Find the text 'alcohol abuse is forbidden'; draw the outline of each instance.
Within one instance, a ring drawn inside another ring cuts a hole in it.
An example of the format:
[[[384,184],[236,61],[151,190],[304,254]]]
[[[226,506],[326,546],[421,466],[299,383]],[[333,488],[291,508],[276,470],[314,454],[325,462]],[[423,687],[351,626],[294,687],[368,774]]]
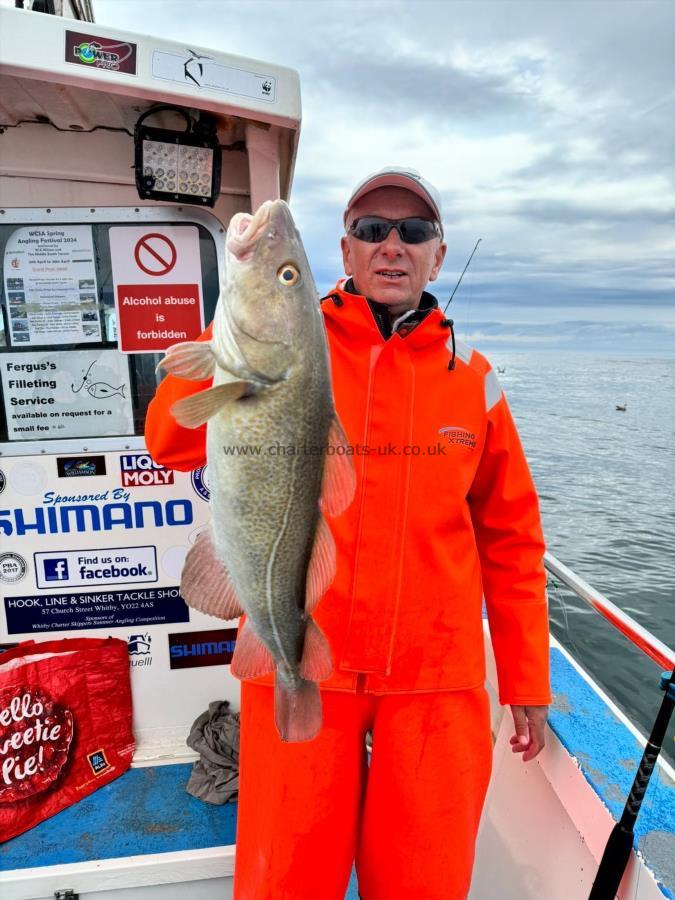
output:
[[[110,228],[110,241],[118,325],[119,350],[125,353],[155,353],[164,351],[173,343],[196,339],[203,329],[201,267],[198,229],[193,225],[159,226],[118,226]]]

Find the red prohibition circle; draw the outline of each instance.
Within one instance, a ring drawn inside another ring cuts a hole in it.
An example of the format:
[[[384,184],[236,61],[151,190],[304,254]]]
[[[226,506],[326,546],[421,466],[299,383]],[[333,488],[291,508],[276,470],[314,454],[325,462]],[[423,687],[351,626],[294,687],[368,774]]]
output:
[[[134,256],[136,263],[141,270],[151,276],[160,277],[169,273],[176,263],[177,253],[175,245],[165,235],[158,233],[149,233],[140,238],[135,245]],[[142,263],[140,255],[142,250],[152,258],[152,262],[148,261]]]

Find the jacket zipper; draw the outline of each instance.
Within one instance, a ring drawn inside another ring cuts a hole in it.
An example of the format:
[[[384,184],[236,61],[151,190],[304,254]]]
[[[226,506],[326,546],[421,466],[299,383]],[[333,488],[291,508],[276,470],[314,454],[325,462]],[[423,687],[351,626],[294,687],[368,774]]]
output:
[[[366,673],[357,673],[356,680],[356,687],[355,689],[356,693],[364,693],[365,691]]]

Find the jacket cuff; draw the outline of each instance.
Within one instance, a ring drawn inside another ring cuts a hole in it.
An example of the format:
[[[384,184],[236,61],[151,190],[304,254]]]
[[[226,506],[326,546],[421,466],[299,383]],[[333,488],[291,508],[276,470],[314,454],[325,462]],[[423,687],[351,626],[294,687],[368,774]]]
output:
[[[485,598],[498,678],[500,703],[512,705],[546,705],[551,703],[548,613],[546,599],[532,601],[508,600],[490,601]]]

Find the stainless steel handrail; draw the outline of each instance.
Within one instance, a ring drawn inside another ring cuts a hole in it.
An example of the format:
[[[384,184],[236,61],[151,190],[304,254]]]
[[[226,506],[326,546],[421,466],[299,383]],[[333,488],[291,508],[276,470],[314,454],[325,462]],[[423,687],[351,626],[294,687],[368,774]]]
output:
[[[545,568],[566,585],[589,606],[604,617],[636,646],[664,670],[672,670],[675,666],[675,652],[627,614],[581,578],[551,554],[547,552],[544,558]]]

